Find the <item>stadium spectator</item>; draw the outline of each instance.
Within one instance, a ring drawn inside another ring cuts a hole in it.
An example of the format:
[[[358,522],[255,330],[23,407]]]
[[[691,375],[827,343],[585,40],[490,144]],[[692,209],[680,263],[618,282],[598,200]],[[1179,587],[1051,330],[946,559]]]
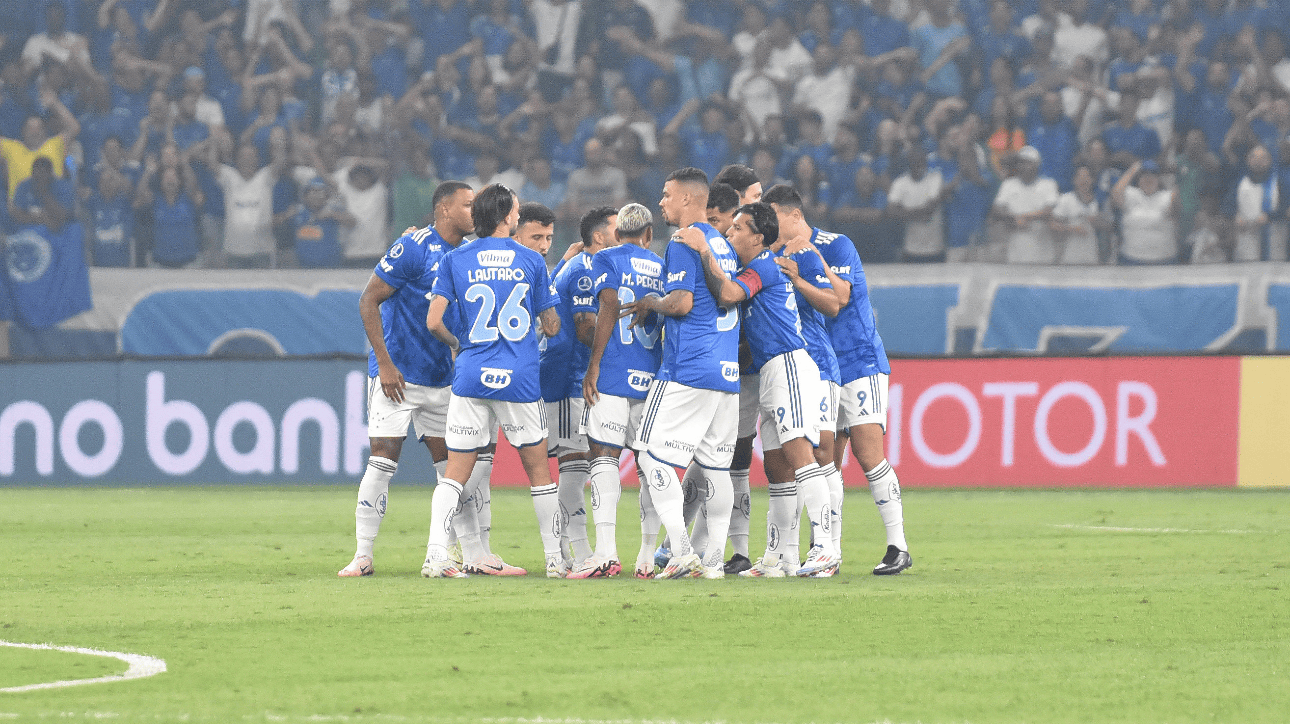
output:
[[[969,52],[972,42],[964,25],[953,18],[954,0],[928,0],[930,22],[914,29],[912,39],[922,67],[922,83],[931,94],[937,97],[959,96],[964,91],[965,83],[957,63],[959,58]]]
[[[54,177],[62,178],[64,174],[64,162],[66,151],[72,144],[81,129],[79,123],[71,113],[50,90],[41,94],[42,104],[57,116],[59,123],[59,133],[49,134],[46,129],[46,122],[38,116],[28,117],[23,125],[20,139],[0,138],[0,155],[6,164],[9,198],[13,198],[19,184],[33,174],[33,161],[39,158],[48,159],[52,164]]]
[[[1084,164],[1075,169],[1073,180],[1074,189],[1062,194],[1053,210],[1050,225],[1057,247],[1056,262],[1062,264],[1097,264],[1099,260],[1099,248],[1098,235],[1109,230],[1109,221],[1094,192],[1094,181],[1091,169]]]
[[[345,267],[372,268],[390,245],[386,208],[388,203],[387,160],[379,157],[346,157],[330,178],[346,209],[357,221],[353,226],[342,227],[340,239]]]
[[[260,268],[274,266],[276,246],[272,225],[272,194],[274,183],[285,166],[286,158],[274,158],[269,165],[263,165],[255,147],[249,144],[238,146],[232,156],[235,166],[220,163],[220,146],[229,147],[232,142],[209,143],[206,158],[199,155],[193,158],[205,163],[212,171],[223,193],[226,213],[221,251],[227,264],[234,268]]]
[[[911,148],[908,154],[908,171],[893,181],[888,192],[888,213],[894,218],[904,222],[904,230],[901,261],[908,263],[940,262],[945,260],[946,249],[943,216],[943,202],[954,190],[944,183],[939,169],[929,171],[926,153]]]
[[[1026,133],[1016,118],[1013,104],[1009,98],[996,95],[990,110],[990,134],[986,145],[989,150],[991,167],[996,175],[1002,178],[1007,175],[1004,168],[1004,160],[1010,157],[1027,144]]]
[[[54,233],[60,232],[73,218],[75,202],[75,191],[70,181],[56,177],[53,163],[46,157],[38,157],[31,163],[31,176],[19,183],[9,206],[9,214],[19,227],[43,227]]]
[[[1276,211],[1279,207],[1279,189],[1277,176],[1272,173],[1272,156],[1266,147],[1259,145],[1250,150],[1244,160],[1248,173],[1240,180],[1236,190],[1235,239],[1232,261],[1281,260],[1285,259],[1283,225],[1274,223]]]
[[[621,207],[627,200],[626,174],[621,169],[611,165],[611,159],[608,151],[598,139],[593,138],[587,141],[584,148],[586,166],[576,170],[569,176],[565,206],[569,214],[576,214],[578,210],[603,206]]]
[[[862,260],[871,263],[896,262],[899,258],[900,240],[898,227],[890,222],[886,215],[887,195],[879,185],[878,178],[871,167],[866,165],[857,169],[854,175],[853,184],[846,192],[836,198],[833,209],[834,228],[840,233],[852,239]]]
[[[1072,162],[1080,147],[1076,127],[1069,117],[1065,116],[1060,93],[1048,90],[1043,96],[1038,117],[1032,118],[1025,133],[1026,143],[1038,150],[1042,158],[1040,174],[1056,181],[1062,192],[1070,191],[1072,182]]]
[[[200,249],[199,220],[204,197],[197,183],[196,177],[185,161],[178,166],[168,164],[159,165],[155,158],[149,157],[135,195],[135,207],[149,209],[152,226],[151,262],[166,268],[179,268],[187,266],[197,259]],[[152,183],[155,176],[159,192],[154,194]]]
[[[343,229],[353,229],[357,223],[356,218],[346,210],[343,199],[331,193],[325,181],[320,178],[315,178],[306,184],[302,195],[303,203],[295,206],[292,222],[295,255],[299,266],[306,268],[333,268],[341,266],[344,259],[341,237]]]
[[[1014,160],[1017,174],[1002,181],[991,211],[992,217],[1008,229],[1005,259],[1006,263],[1037,264],[1052,264],[1058,260],[1048,221],[1059,199],[1058,185],[1053,179],[1039,176],[1042,160],[1040,152],[1031,146],[1026,146],[1016,153]]]
[[[1134,162],[1123,174],[1112,190],[1111,202],[1122,210],[1121,237],[1118,259],[1122,265],[1175,264],[1179,255],[1175,221],[1177,216],[1178,195],[1172,190],[1161,186],[1159,175],[1160,169],[1154,160]]]

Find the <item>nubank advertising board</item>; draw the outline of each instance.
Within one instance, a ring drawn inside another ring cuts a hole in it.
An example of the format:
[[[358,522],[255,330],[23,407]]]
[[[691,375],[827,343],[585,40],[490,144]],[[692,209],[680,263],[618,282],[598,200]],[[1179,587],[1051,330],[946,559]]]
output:
[[[1290,400],[1290,360],[1279,358],[1111,358],[895,360],[889,395],[888,457],[907,486],[1182,486],[1285,485],[1280,464],[1261,464],[1263,457],[1279,461],[1280,445],[1290,432],[1282,401]],[[356,483],[367,457],[364,364],[350,360],[296,361],[234,361],[222,360],[13,364],[0,366],[0,485],[251,483]],[[398,481],[427,483],[433,475],[426,452],[409,442]],[[493,479],[495,485],[522,484],[525,479],[514,453],[502,442]],[[865,485],[859,466],[851,458],[843,470],[849,485]],[[628,465],[623,479],[635,479]]]

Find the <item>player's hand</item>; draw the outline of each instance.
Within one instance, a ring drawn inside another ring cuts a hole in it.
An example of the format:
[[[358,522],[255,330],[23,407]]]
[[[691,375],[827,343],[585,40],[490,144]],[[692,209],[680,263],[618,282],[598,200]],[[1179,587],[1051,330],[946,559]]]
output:
[[[562,260],[567,262],[583,251],[584,245],[582,241],[578,241],[571,243],[562,258]]]
[[[597,365],[589,365],[583,380],[582,387],[584,400],[587,406],[593,406],[598,402],[599,396],[597,388],[599,370]]]
[[[789,279],[790,281],[795,282],[800,278],[798,264],[792,259],[783,256],[775,258],[775,262]]]
[[[782,257],[788,257],[808,249],[815,249],[810,242],[809,236],[802,235],[791,238],[787,240],[782,250]]]
[[[619,319],[629,316],[634,317],[629,325],[629,329],[641,326],[649,315],[655,310],[655,304],[659,298],[653,295],[649,295],[636,301],[621,305],[619,313]]]
[[[685,245],[697,252],[702,253],[708,246],[706,236],[698,229],[691,227],[687,227],[683,229],[679,229],[672,235],[671,240]]]
[[[406,382],[400,371],[392,365],[381,365],[379,369],[379,378],[383,394],[393,402],[401,404],[405,399]]]

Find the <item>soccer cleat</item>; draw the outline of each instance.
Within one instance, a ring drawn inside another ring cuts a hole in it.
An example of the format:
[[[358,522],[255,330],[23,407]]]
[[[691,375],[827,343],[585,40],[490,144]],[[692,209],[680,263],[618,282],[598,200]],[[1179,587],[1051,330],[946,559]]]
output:
[[[873,569],[873,575],[894,575],[912,567],[912,559],[909,553],[900,549],[893,545],[888,545],[886,553],[881,563]]]
[[[617,576],[622,570],[619,560],[603,558],[597,555],[593,555],[574,567],[566,577],[572,579],[605,578]]]
[[[660,579],[676,579],[693,577],[701,572],[702,562],[699,556],[693,553],[673,557],[656,577]]]
[[[834,567],[821,570],[808,576],[812,578],[825,578],[834,577],[839,571],[839,567]]]
[[[664,545],[660,545],[656,550],[654,554],[654,564],[659,568],[666,568],[672,556],[670,548]]]
[[[523,576],[528,573],[525,569],[507,564],[496,554],[488,554],[482,558],[465,565],[463,569],[466,573],[470,574],[500,576]]]
[[[547,578],[565,578],[568,574],[568,569],[561,555],[556,554],[547,556],[545,569]]]
[[[640,568],[636,568],[634,574],[637,579],[652,579],[656,577],[656,567],[652,567],[648,570]]]
[[[369,576],[374,573],[373,559],[369,556],[356,555],[352,561],[344,568],[337,573],[338,577],[356,577]]]
[[[839,558],[832,554],[827,553],[821,548],[813,548],[806,562],[795,571],[795,575],[799,577],[808,577],[825,570],[835,570],[839,562]]]
[[[726,574],[723,565],[715,565],[713,566],[703,566],[700,575],[701,578],[706,579],[723,579]]]
[[[736,553],[724,564],[724,573],[732,575],[741,573],[752,567],[752,563],[749,558],[741,554]]]
[[[468,578],[467,574],[463,571],[453,562],[449,560],[437,560],[427,559],[424,564],[421,572],[423,577],[428,578]]]
[[[464,564],[464,558],[460,542],[458,541],[449,546],[447,550],[448,556],[448,560],[460,567]]]
[[[764,557],[747,569],[738,574],[743,577],[755,577],[784,578],[788,576],[783,567],[783,561],[778,560],[769,561]]]

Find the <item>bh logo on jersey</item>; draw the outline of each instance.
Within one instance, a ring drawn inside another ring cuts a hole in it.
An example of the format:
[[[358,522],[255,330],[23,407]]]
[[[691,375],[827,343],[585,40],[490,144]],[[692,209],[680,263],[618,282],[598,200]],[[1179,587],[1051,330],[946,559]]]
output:
[[[725,380],[732,382],[736,382],[740,379],[739,372],[739,366],[738,362],[721,361],[722,375]]]
[[[512,370],[496,368],[486,368],[481,368],[481,375],[480,379],[482,384],[491,389],[500,390],[509,386],[512,380]]]
[[[477,253],[477,259],[480,266],[489,267],[508,267],[512,265],[516,253],[512,250],[485,250]]]
[[[642,392],[648,392],[649,387],[655,375],[650,372],[628,369],[627,382],[632,389]]]
[[[662,490],[668,486],[668,479],[663,470],[655,469],[651,475],[650,482],[653,487],[658,490]]]

